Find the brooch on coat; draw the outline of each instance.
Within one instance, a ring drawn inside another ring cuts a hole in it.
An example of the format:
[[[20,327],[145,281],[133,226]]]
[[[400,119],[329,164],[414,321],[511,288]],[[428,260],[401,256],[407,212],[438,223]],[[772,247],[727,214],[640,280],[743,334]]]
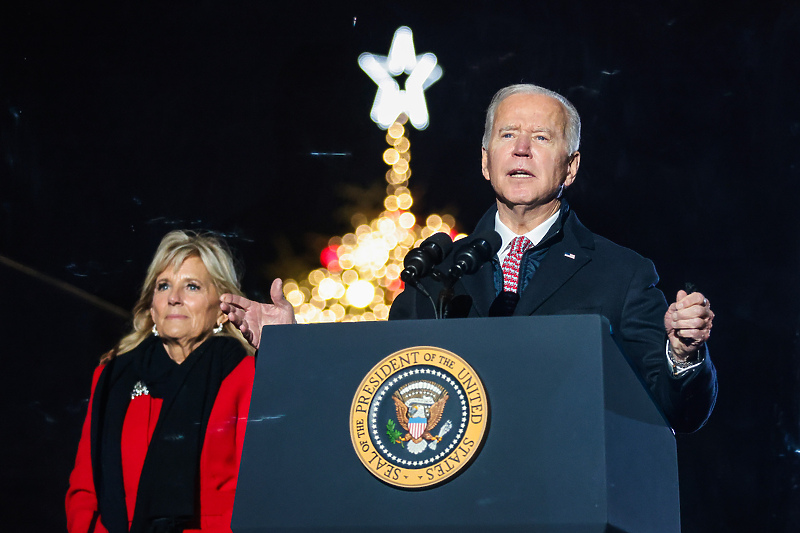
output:
[[[149,391],[145,384],[140,380],[135,384],[133,389],[131,393],[131,400],[141,395],[150,395]]]

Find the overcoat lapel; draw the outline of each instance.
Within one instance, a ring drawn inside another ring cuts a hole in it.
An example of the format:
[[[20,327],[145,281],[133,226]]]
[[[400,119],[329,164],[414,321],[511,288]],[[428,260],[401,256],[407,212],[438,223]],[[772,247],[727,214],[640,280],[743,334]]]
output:
[[[532,314],[570,279],[574,274],[590,263],[594,249],[594,236],[579,220],[574,212],[569,211],[562,228],[563,238],[553,244],[522,295],[514,313],[518,316],[526,316]],[[468,295],[473,299],[473,310],[477,316],[483,317],[488,315],[488,311],[496,295],[495,291],[493,267],[491,262],[486,262],[475,275],[465,276],[460,282]],[[493,228],[497,209],[495,204],[483,216],[475,228],[474,234]]]
[[[521,296],[514,315],[519,316],[526,316],[532,314],[570,279],[573,275],[590,263],[594,245],[592,234],[580,223],[573,211],[569,216],[563,230],[563,239],[553,244]]]

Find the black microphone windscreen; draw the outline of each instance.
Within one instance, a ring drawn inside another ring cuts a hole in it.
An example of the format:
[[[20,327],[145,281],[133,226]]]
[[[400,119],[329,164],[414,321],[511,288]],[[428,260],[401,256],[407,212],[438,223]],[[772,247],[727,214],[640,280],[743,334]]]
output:
[[[474,237],[472,242],[482,240],[489,244],[489,257],[485,260],[487,260],[494,256],[499,251],[502,244],[502,239],[498,232],[494,230],[490,230],[488,231],[482,232]]]
[[[448,234],[440,232],[432,235],[423,241],[418,248],[411,250],[404,259],[404,269],[401,273],[401,279],[405,282],[412,283],[430,274],[435,266],[441,263],[446,256],[451,252],[453,245],[451,238]]]
[[[490,260],[497,253],[503,240],[495,230],[488,231],[469,237],[470,243],[459,250],[454,260],[454,264],[449,273],[451,279],[457,279],[466,274],[472,274],[476,272],[482,264]]]
[[[439,258],[439,262],[449,255],[452,250],[453,246],[452,240],[448,234],[443,232],[437,232],[426,239],[420,246],[421,247],[432,244],[438,246],[441,251],[443,257]]]

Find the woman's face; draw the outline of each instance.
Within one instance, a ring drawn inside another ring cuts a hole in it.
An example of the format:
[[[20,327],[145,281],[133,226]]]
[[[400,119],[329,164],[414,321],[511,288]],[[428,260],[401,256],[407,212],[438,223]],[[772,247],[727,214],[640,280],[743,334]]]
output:
[[[150,311],[158,332],[165,344],[177,344],[186,350],[192,350],[210,335],[212,330],[223,317],[219,305],[219,295],[205,266],[198,256],[189,256],[176,271],[170,266],[157,277],[156,284]]]

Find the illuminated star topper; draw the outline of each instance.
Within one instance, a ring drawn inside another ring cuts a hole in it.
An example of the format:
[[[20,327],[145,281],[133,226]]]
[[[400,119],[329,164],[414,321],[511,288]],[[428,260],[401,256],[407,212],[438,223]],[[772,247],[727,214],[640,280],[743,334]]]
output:
[[[378,86],[370,117],[382,129],[388,129],[400,114],[405,113],[414,127],[419,130],[424,130],[429,124],[427,108],[423,91],[442,77],[442,68],[438,65],[436,56],[430,52],[417,56],[415,52],[411,28],[403,26],[396,30],[390,47],[389,56],[381,56],[369,53],[362,53],[358,59],[359,65]],[[409,75],[402,90],[394,78],[403,73]]]

